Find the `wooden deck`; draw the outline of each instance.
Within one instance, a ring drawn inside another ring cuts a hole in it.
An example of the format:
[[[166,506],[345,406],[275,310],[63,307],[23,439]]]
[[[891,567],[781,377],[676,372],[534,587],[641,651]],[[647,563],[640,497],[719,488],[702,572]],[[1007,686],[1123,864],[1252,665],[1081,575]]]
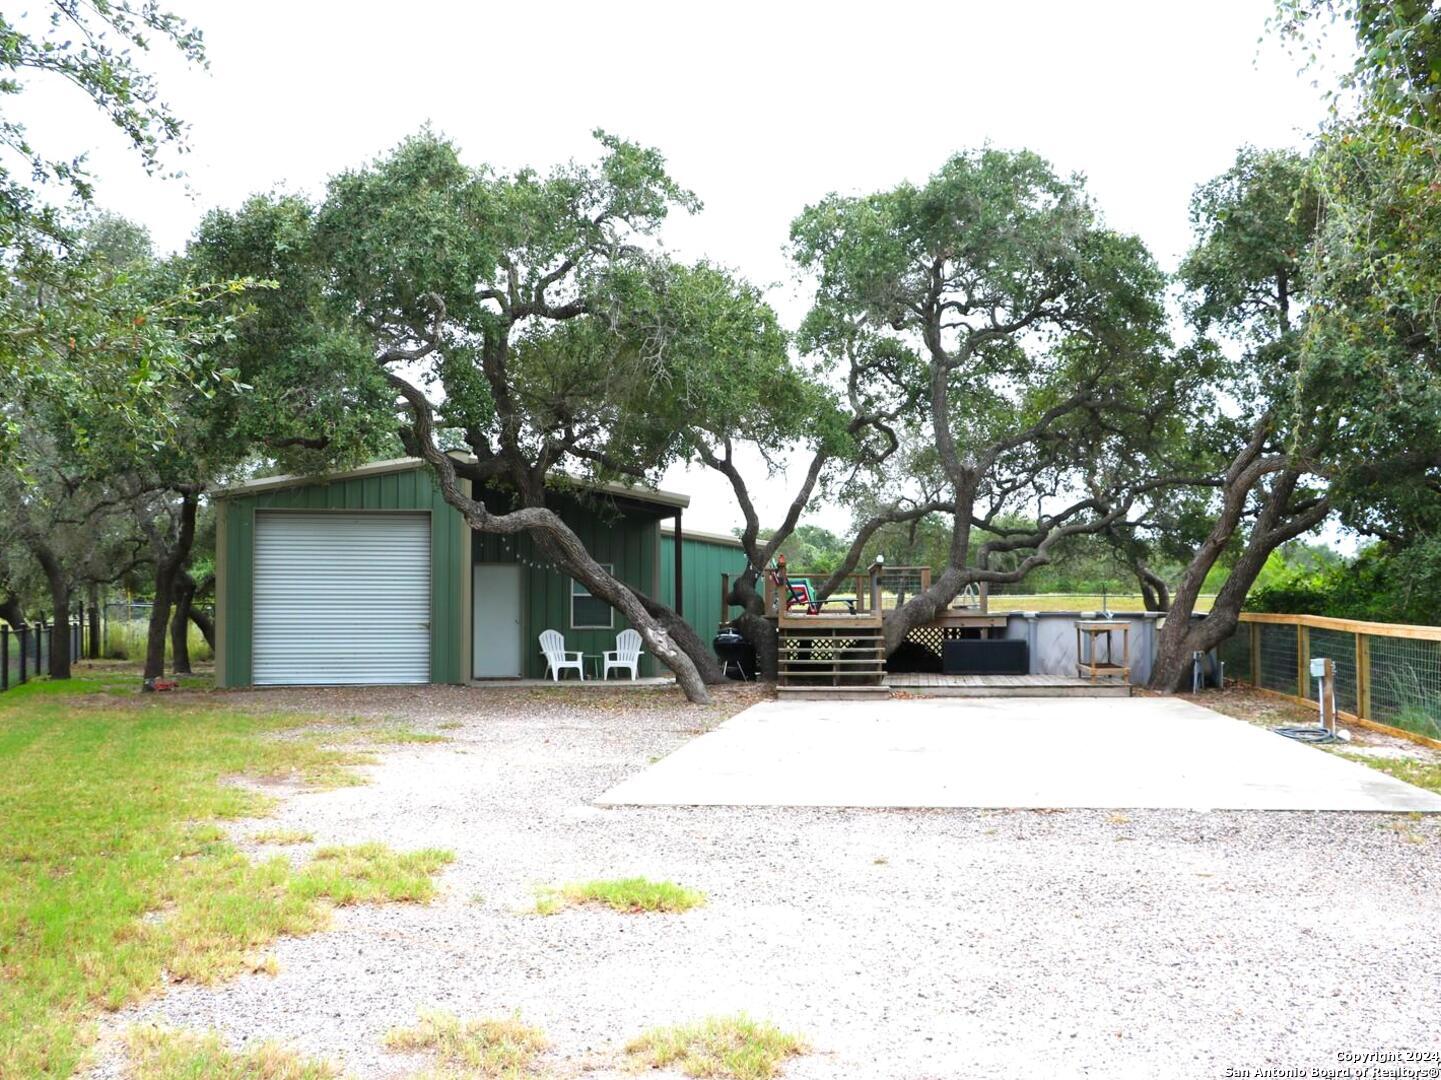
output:
[[[1050,697],[1065,696],[1088,697],[1130,697],[1130,685],[1119,682],[1093,682],[1087,679],[1048,674],[1006,675],[949,675],[933,673],[893,673],[886,676],[884,681],[886,688],[919,696],[962,697]]]
[[[826,610],[815,614],[794,611],[782,613],[778,616],[778,624],[782,629],[803,630],[809,629],[830,630],[865,629],[880,627],[882,623],[882,615],[876,612],[866,611],[851,613],[833,610]]]

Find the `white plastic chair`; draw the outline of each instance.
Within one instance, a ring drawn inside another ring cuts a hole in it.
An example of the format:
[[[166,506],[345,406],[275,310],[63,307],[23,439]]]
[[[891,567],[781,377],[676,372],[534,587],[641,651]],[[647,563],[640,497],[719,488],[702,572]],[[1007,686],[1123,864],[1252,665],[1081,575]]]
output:
[[[637,630],[627,628],[617,635],[615,649],[604,653],[604,671],[603,678],[607,679],[612,668],[625,669],[630,671],[632,682],[637,678],[638,659],[641,653],[642,638]]]
[[[540,646],[547,660],[548,672],[554,681],[559,681],[561,671],[567,669],[575,669],[584,682],[583,651],[566,651],[564,637],[560,632],[553,629],[547,629],[539,635]]]

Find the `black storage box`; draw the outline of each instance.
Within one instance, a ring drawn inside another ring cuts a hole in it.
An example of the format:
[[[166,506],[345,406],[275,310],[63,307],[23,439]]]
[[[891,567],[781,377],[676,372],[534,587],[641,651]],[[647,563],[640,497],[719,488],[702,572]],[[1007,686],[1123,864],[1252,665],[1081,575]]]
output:
[[[943,643],[942,668],[943,674],[968,674],[1023,675],[1029,673],[1028,643],[1023,640],[994,639],[947,640]]]

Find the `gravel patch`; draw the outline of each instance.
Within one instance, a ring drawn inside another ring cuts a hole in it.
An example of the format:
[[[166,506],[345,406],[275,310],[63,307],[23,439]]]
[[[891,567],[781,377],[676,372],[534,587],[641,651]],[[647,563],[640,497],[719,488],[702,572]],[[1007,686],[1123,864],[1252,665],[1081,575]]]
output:
[[[1229,1068],[1335,1066],[1337,1052],[1433,1046],[1441,999],[1441,938],[1437,934],[1441,822],[1371,814],[1142,812],[888,811],[728,808],[595,808],[590,800],[763,693],[733,687],[710,710],[686,706],[673,689],[609,693],[425,687],[400,691],[274,691],[227,694],[238,707],[391,718],[448,736],[445,744],[381,748],[368,786],[286,796],[266,827],[311,831],[317,844],[380,840],[399,848],[443,846],[457,853],[433,905],[345,908],[330,932],[277,942],[278,976],[245,976],[216,988],[180,987],[107,1019],[107,1033],[139,1021],[221,1031],[238,1044],[278,1037],[305,1053],[332,1058],[361,1080],[405,1076],[418,1062],[382,1048],[384,1034],[432,1006],[471,1018],[514,1013],[547,1031],[562,1076],[622,1077],[619,1047],[646,1028],[741,1009],[805,1037],[814,1053],[785,1064],[792,1080],[1081,1077],[1222,1077]],[[529,914],[535,885],[641,874],[704,890],[709,903],[682,915],[628,915],[580,907],[547,917]],[[107,1052],[93,1075],[121,1076],[120,1062]]]

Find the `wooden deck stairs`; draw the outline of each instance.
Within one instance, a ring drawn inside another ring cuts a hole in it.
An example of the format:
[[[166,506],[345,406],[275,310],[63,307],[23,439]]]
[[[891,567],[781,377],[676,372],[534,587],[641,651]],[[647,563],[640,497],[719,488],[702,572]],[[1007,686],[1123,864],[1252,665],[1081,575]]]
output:
[[[879,612],[866,611],[857,613],[783,614],[779,617],[778,696],[785,698],[867,698],[888,696],[889,690],[885,683],[885,656],[882,620]]]

